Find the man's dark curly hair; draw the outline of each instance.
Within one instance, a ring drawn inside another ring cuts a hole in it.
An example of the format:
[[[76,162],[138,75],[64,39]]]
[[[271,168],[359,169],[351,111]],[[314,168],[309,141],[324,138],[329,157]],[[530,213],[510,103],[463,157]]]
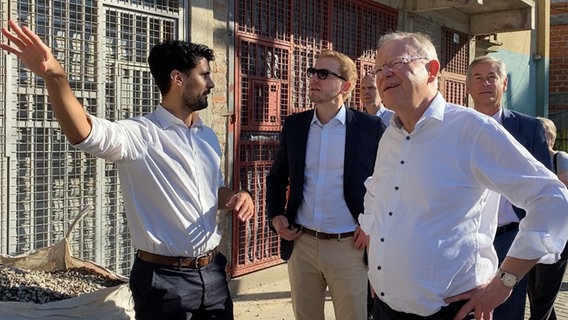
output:
[[[172,70],[177,70],[181,72],[186,72],[194,68],[203,57],[210,61],[214,61],[214,55],[213,50],[206,46],[201,44],[196,44],[180,40],[169,40],[156,45],[151,50],[148,59],[150,70],[162,95],[168,94],[170,87],[170,74]]]

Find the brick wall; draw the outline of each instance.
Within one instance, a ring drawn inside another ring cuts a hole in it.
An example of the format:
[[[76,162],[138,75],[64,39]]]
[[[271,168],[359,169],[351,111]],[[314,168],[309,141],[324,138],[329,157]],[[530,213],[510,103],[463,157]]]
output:
[[[556,23],[551,25],[550,34],[550,44],[549,89],[550,98],[549,113],[553,113],[563,110],[568,110],[568,27],[568,23]],[[568,1],[561,2],[556,0],[551,6],[551,18],[555,16],[559,17],[568,13]]]

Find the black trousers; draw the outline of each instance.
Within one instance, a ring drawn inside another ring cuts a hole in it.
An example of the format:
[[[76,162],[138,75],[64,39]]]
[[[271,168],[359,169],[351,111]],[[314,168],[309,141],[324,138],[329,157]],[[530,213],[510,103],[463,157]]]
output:
[[[154,320],[158,319],[179,320],[233,320],[233,304],[229,292],[225,269],[227,262],[226,257],[218,252],[214,262],[204,267],[197,269],[185,267],[162,266],[146,262],[136,258],[131,271],[129,284],[131,289],[134,303],[135,316],[137,320]]]
[[[396,311],[392,309],[385,303],[375,297],[375,303],[372,317],[369,319],[380,320],[453,320],[461,308],[467,301],[460,301],[449,304],[434,314],[429,316],[424,316]],[[474,314],[470,312],[463,320],[474,320],[475,318]]]
[[[538,264],[528,273],[528,286],[527,290],[530,304],[530,316],[529,320],[557,320],[556,314],[554,308],[555,300],[560,289],[567,266],[568,258],[568,244],[564,249],[560,260],[553,264]]]

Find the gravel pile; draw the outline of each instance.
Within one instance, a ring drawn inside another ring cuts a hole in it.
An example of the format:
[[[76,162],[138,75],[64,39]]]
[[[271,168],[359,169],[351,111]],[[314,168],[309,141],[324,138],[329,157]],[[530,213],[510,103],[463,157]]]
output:
[[[93,292],[104,288],[111,287],[123,284],[122,281],[110,279],[97,274],[90,270],[85,268],[75,268],[53,272],[26,270],[8,267],[4,265],[0,265],[0,301],[9,301],[28,302],[40,304],[72,298],[84,294]]]

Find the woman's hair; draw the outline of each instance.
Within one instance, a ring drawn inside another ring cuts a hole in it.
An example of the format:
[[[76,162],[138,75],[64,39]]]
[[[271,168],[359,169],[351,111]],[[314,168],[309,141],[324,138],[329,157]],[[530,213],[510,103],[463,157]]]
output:
[[[557,129],[553,121],[547,118],[541,117],[537,117],[541,122],[543,126],[549,147],[552,149],[554,145],[557,135]],[[549,142],[549,138],[550,136],[550,140]]]

